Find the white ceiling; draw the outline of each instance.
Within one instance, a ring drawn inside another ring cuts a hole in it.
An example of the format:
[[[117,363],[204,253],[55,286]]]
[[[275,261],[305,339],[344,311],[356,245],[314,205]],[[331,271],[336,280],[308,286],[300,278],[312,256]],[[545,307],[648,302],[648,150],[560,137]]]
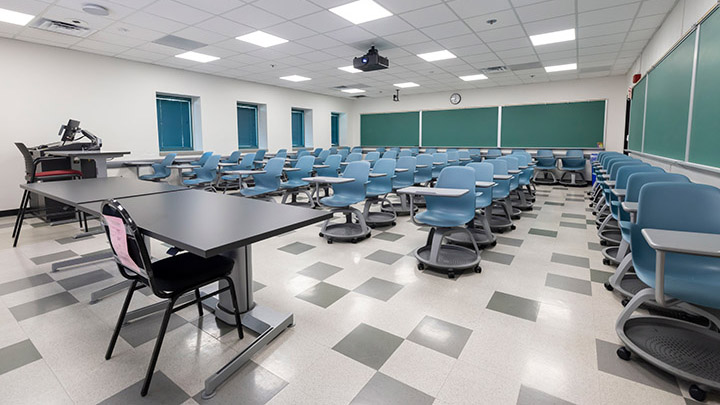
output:
[[[333,87],[340,86],[365,86],[369,98],[395,92],[394,83],[413,81],[421,86],[401,91],[405,94],[434,92],[625,74],[674,5],[674,0],[375,0],[395,15],[356,26],[330,12],[329,8],[348,3],[353,0],[0,0],[0,7],[53,19],[80,19],[97,32],[84,39],[0,22],[0,36],[188,70],[342,97],[351,97]],[[538,62],[544,66],[578,63],[578,71],[547,74],[543,68],[489,74],[490,80],[464,82],[457,77],[474,74],[489,66],[526,64]],[[220,57],[217,61],[203,64],[173,57],[185,51],[151,42],[169,34],[208,44],[194,51]],[[382,55],[390,58],[390,70],[350,74],[336,68],[352,64],[352,58],[363,54],[374,43]],[[577,40],[533,48],[528,35],[577,28]],[[234,38],[259,29],[286,39],[287,43],[265,49]],[[418,58],[415,54],[448,49],[459,58],[431,63]],[[81,6],[88,3],[101,4],[110,10],[110,16],[98,17],[82,12]],[[311,81],[292,83],[278,78],[295,74],[310,77]],[[492,26],[486,23],[490,18],[498,21]]]

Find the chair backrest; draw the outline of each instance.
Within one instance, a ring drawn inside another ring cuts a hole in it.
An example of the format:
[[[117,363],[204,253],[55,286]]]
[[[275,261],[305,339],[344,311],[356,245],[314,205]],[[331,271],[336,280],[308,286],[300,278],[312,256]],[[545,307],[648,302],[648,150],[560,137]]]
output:
[[[156,175],[169,176],[171,173],[168,167],[169,165],[173,164],[174,160],[176,157],[176,153],[168,153],[160,163],[154,164],[152,166],[154,171]]]
[[[393,177],[395,172],[396,162],[396,158],[380,158],[375,164],[372,171],[374,173],[383,173],[387,176],[379,177],[370,177],[370,183],[368,187],[373,190],[373,192],[385,194],[391,192],[392,190]]]
[[[207,160],[213,155],[213,152],[204,152],[201,156],[197,161],[197,164],[202,166],[203,165],[204,165]]]
[[[626,189],[628,180],[631,175],[635,173],[648,172],[664,172],[664,170],[660,168],[647,165],[629,165],[631,166],[626,166],[619,169],[617,175],[615,189]]]
[[[690,180],[685,176],[677,173],[655,172],[640,172],[638,173],[632,173],[627,180],[625,201],[630,202],[638,202],[639,196],[642,188],[647,184],[659,182],[663,182],[667,183],[671,182],[684,183],[690,183]]]
[[[341,157],[341,161],[345,161],[348,156],[350,153],[348,149],[344,148],[343,148],[339,150],[338,153]]]
[[[210,181],[214,180],[217,174],[217,170],[221,157],[220,155],[213,155],[208,158],[202,167],[194,169],[198,180]]]
[[[239,170],[248,170],[252,168],[253,167],[253,163],[255,159],[255,153],[248,153],[243,156],[243,157],[238,166],[239,166]]]
[[[281,158],[273,158],[268,161],[264,168],[265,173],[261,174],[256,174],[253,176],[255,183],[255,187],[265,188],[275,190],[280,189],[282,169],[285,163],[285,159]]]
[[[313,156],[304,156],[299,158],[295,166],[295,168],[301,169],[294,171],[288,171],[287,174],[288,180],[299,180],[306,177],[310,177],[313,167],[315,159]]]
[[[366,183],[367,183],[370,170],[370,163],[367,161],[355,161],[348,164],[343,174],[343,178],[354,178],[353,182],[338,184],[333,184],[332,187],[334,194],[345,196],[356,201],[361,201],[365,199],[366,191]]]
[[[398,152],[394,150],[391,149],[383,153],[382,158],[394,159],[398,158],[397,157]]]
[[[502,156],[502,151],[501,153],[500,149],[495,148],[493,149],[489,149],[486,155],[486,158],[489,159],[494,159],[498,157]]]
[[[437,153],[437,149],[435,148],[426,148],[424,153],[428,154],[432,154],[430,155]]]
[[[419,153],[419,147],[413,147],[411,148],[410,149],[410,150],[413,156],[417,156]]]
[[[433,154],[433,162],[447,164],[449,158],[447,153],[439,152]]]
[[[324,163],[325,165],[330,166],[325,168],[320,168],[316,171],[319,176],[323,176],[338,177],[338,171],[340,167],[341,157],[339,154],[334,154],[329,156],[328,156]]]
[[[459,152],[456,150],[449,150],[446,152],[448,160],[452,160],[456,162],[452,162],[456,164],[459,162]]]
[[[510,157],[516,158],[518,161],[518,168],[521,166],[527,166],[530,160],[528,158],[524,153],[517,153],[513,152]]]
[[[170,165],[174,162],[174,160],[176,157],[176,153],[170,153],[165,156],[165,157],[160,163],[161,166],[166,167]]]
[[[240,150],[236,151],[233,151],[230,156],[226,159],[227,162],[231,162],[234,163],[239,161],[242,155],[242,151],[238,151]]]
[[[461,159],[469,159],[470,157],[470,152],[467,150],[460,150],[459,149],[458,154]]]
[[[308,156],[312,155],[310,151],[306,150],[302,150],[297,153],[297,157],[298,159],[304,156]]]
[[[371,162],[371,164],[380,158],[380,152],[374,151],[372,152],[368,152],[365,157],[365,160]]]
[[[475,180],[478,181],[492,182],[494,174],[494,165],[490,163],[486,162],[474,162],[467,165],[467,167],[472,168],[475,172]]]
[[[453,220],[459,216],[459,222],[467,223],[475,217],[475,173],[474,169],[464,166],[451,166],[443,169],[438,178],[436,185],[437,188],[444,188],[463,189],[469,192],[459,197],[445,197],[425,196],[427,212],[436,212],[442,216],[451,217]]]
[[[471,157],[481,155],[481,153],[480,149],[474,148],[472,148],[468,150],[468,151]]]
[[[287,149],[279,149],[275,156],[275,157],[280,158],[286,158],[287,156]]]
[[[416,168],[417,172],[414,179],[415,183],[421,183],[429,181],[432,179],[432,174],[434,157],[430,154],[425,153],[419,154],[416,158]],[[422,165],[426,167],[417,167],[417,165]]]
[[[24,143],[16,142],[15,144],[23,156],[25,167],[26,176],[31,177],[34,170],[34,160],[30,152]]]
[[[409,169],[403,172],[398,172],[394,175],[396,176],[393,180],[393,188],[399,188],[412,186],[414,184],[416,164],[417,160],[414,156],[401,156],[397,159],[396,168],[401,169]]]
[[[317,157],[317,161],[324,163],[327,158],[330,154],[330,150],[322,150]]]
[[[111,247],[114,258],[122,275],[128,278],[142,278],[150,284],[151,289],[155,292],[152,264],[144,239],[137,225],[130,215],[117,200],[113,199],[102,202],[101,207],[101,222]]]
[[[633,165],[650,165],[646,163],[636,159],[630,160],[624,160],[618,161],[612,164],[609,172],[611,180],[617,180],[617,174],[620,168]]]
[[[508,163],[506,160],[502,159],[493,159],[488,161],[488,163],[492,164],[494,168],[494,175],[507,175],[508,173]]]
[[[259,161],[264,159],[265,153],[268,151],[264,149],[258,149],[256,153],[255,154],[255,160]]]
[[[358,153],[362,154],[362,147],[358,146],[354,147],[353,146],[350,152],[351,153]]]
[[[315,157],[318,157],[323,150],[323,148],[319,148],[319,146],[317,149],[316,147],[312,153]]]
[[[583,151],[578,149],[571,149],[573,150],[568,150],[566,153],[566,157],[584,157]]]
[[[635,160],[635,159],[628,156],[622,155],[618,156],[613,156],[607,159],[603,162],[603,166],[606,170],[610,170],[610,168],[614,162],[619,161],[626,161]]]
[[[402,149],[398,155],[398,157],[406,157],[414,155],[412,154],[414,153],[410,150],[406,149],[403,150]]]
[[[446,151],[446,153],[453,152],[458,152],[458,149],[456,148],[447,148]]]
[[[338,147],[331,147],[329,150],[331,155],[337,154],[338,149],[336,148]]]
[[[507,163],[507,169],[510,170],[518,170],[519,164],[518,158],[515,156],[504,156],[498,159],[504,159]]]
[[[380,154],[384,153],[386,150],[386,148],[384,147],[379,147],[375,149],[377,150],[376,151]]]
[[[536,156],[539,157],[554,157],[553,151],[549,149],[539,149]]]
[[[348,155],[345,161],[348,162],[361,161],[363,157],[361,153],[359,153],[353,152]]]

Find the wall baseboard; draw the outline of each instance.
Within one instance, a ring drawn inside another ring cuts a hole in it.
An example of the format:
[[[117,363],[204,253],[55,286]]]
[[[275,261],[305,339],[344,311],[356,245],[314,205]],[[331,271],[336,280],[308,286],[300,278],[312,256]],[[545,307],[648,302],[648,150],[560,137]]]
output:
[[[10,209],[8,210],[0,210],[0,217],[17,216],[19,209]]]

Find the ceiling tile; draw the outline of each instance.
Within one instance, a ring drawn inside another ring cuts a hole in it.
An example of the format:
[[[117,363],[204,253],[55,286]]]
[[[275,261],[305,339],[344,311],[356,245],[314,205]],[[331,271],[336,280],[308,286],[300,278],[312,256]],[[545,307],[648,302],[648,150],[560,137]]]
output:
[[[642,4],[638,13],[638,17],[648,16],[652,15],[661,14],[667,14],[677,1],[675,0],[645,0]]]
[[[212,17],[212,14],[206,12],[196,8],[192,7],[170,0],[159,0],[144,9],[144,11],[176,21],[187,24],[194,24]]]
[[[501,41],[494,42],[486,44],[494,51],[499,51],[512,49],[524,47],[531,46],[531,44],[528,38],[517,38]]]
[[[615,52],[619,52],[623,44],[612,44],[610,45],[597,46],[593,47],[581,48],[579,50],[579,55],[589,55],[606,53]]]
[[[254,28],[232,21],[222,17],[213,17],[209,19],[196,24],[197,27],[210,31],[225,35],[225,36],[234,38],[255,31]]]
[[[245,2],[240,0],[214,0],[210,1],[204,0],[175,0],[179,2],[216,15],[222,14],[228,11],[241,6],[245,4]]]
[[[454,52],[454,49],[470,46],[476,45],[483,44],[481,40],[474,34],[467,34],[438,40],[436,41],[446,48]]]
[[[410,1],[406,0],[374,0],[379,4],[393,13],[398,14],[442,3],[442,0],[414,0]],[[344,3],[348,3],[348,0],[344,0]]]
[[[412,26],[397,16],[388,17],[373,21],[367,22],[360,25],[363,29],[381,37],[387,35],[399,33],[413,30]]]
[[[499,29],[520,24],[513,10],[506,10],[495,13],[470,18],[465,20],[465,21],[471,28],[477,32]],[[487,23],[489,20],[497,20],[492,24]]]
[[[154,15],[139,11],[123,19],[124,22],[140,27],[151,27],[152,30],[158,31],[164,33],[172,33],[185,27],[187,25],[171,20]]]
[[[477,35],[486,43],[511,39],[518,38],[527,38],[527,36],[521,25],[517,25],[515,26],[502,28],[486,31],[479,32]]]
[[[314,13],[322,10],[321,8],[305,0],[280,1],[274,0],[258,0],[252,4],[256,6],[272,13],[287,19],[291,19]]]
[[[639,7],[639,3],[633,3],[620,6],[613,7],[592,11],[580,13],[578,16],[578,23],[581,27],[625,20],[633,18]]]
[[[117,34],[110,31],[98,31],[90,36],[89,39],[112,44],[128,47],[135,47],[147,42],[144,40]]]
[[[636,18],[630,30],[635,30],[652,29],[656,28],[661,24],[665,17],[666,16],[662,14],[643,17]]]
[[[97,41],[90,39],[85,39],[73,44],[72,48],[80,47],[85,49],[102,51],[106,53],[115,54],[131,49],[127,46],[123,46]]]
[[[299,24],[305,27],[321,33],[332,31],[346,27],[352,26],[353,24],[331,12],[327,11],[322,11],[317,13],[311,14],[294,20],[294,22]]]
[[[463,18],[465,18],[492,13],[499,11],[511,9],[512,6],[508,0],[484,0],[480,1],[474,0],[454,0],[447,3],[457,14]]]
[[[650,39],[656,30],[654,29],[643,29],[645,30],[631,31],[627,34],[626,42],[627,41],[647,40]]]
[[[578,28],[577,38],[584,38],[620,33],[624,33],[628,31],[634,21],[628,20],[602,24]]]
[[[48,3],[40,1],[34,0],[2,0],[2,7],[8,9],[15,11],[33,15],[39,15],[48,7]],[[3,24],[4,26],[9,24]]]
[[[575,0],[551,0],[546,2],[516,8],[517,13],[522,22],[529,22],[557,17],[571,14],[575,15]]]
[[[352,44],[363,41],[371,39],[376,37],[375,35],[363,29],[358,26],[353,26],[334,31],[326,34],[344,43],[348,44]]]
[[[405,46],[419,43],[426,42],[431,39],[425,35],[421,32],[416,30],[417,31],[410,31],[397,34],[390,35],[385,37],[385,41],[386,40],[398,46]]]
[[[595,37],[580,39],[578,41],[578,46],[581,48],[612,44],[621,43],[625,41],[626,33],[615,34]]]
[[[316,35],[314,36],[305,38],[297,40],[296,42],[314,49],[323,49],[341,45],[343,44],[341,42],[328,36],[324,35]]]
[[[151,62],[166,58],[165,55],[161,55],[143,50],[139,49],[130,49],[118,55],[120,57],[136,60]]]
[[[246,5],[228,12],[223,15],[226,18],[238,23],[243,24],[258,29],[267,28],[265,27],[276,25],[284,21],[284,19],[252,5]]]
[[[457,36],[470,33],[472,32],[463,21],[454,21],[424,28],[421,31],[430,37],[435,40]]]
[[[575,14],[564,16],[522,24],[528,35],[534,35],[558,31],[575,28],[576,24],[576,19]]]
[[[108,33],[141,40],[146,41],[153,41],[167,34],[164,33],[143,28],[120,21],[112,24],[102,31]]]
[[[452,52],[458,56],[464,59],[468,56],[485,54],[491,52],[490,48],[486,45],[481,43],[477,43],[479,44],[458,48],[452,49]]]
[[[211,44],[223,41],[229,38],[223,35],[212,32],[202,29],[194,27],[188,27],[184,29],[173,33],[173,35],[207,44]]]
[[[264,29],[264,32],[281,37],[282,38],[291,41],[315,35],[315,32],[300,25],[294,23],[290,21],[286,21],[286,22],[270,27]]]
[[[438,24],[458,20],[457,16],[444,4],[433,6],[401,14],[401,17],[414,26],[418,28],[426,27]]]
[[[135,9],[118,4],[100,0],[102,1],[94,1],[93,4],[101,5],[107,8],[110,14],[101,18],[116,20],[121,19],[136,11]],[[83,6],[89,2],[85,0],[58,0],[55,4],[58,6],[64,7],[75,11],[78,18],[88,15],[82,9]],[[10,3],[6,5],[7,1],[2,1],[3,6],[11,9],[15,11],[22,11],[22,9],[10,7]]]

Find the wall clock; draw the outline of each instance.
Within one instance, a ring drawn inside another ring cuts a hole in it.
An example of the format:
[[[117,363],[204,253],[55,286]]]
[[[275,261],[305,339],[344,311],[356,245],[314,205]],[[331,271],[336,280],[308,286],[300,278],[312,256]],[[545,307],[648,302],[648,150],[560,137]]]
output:
[[[461,95],[458,93],[453,93],[450,97],[450,102],[454,105],[456,105],[460,103],[461,101]]]

